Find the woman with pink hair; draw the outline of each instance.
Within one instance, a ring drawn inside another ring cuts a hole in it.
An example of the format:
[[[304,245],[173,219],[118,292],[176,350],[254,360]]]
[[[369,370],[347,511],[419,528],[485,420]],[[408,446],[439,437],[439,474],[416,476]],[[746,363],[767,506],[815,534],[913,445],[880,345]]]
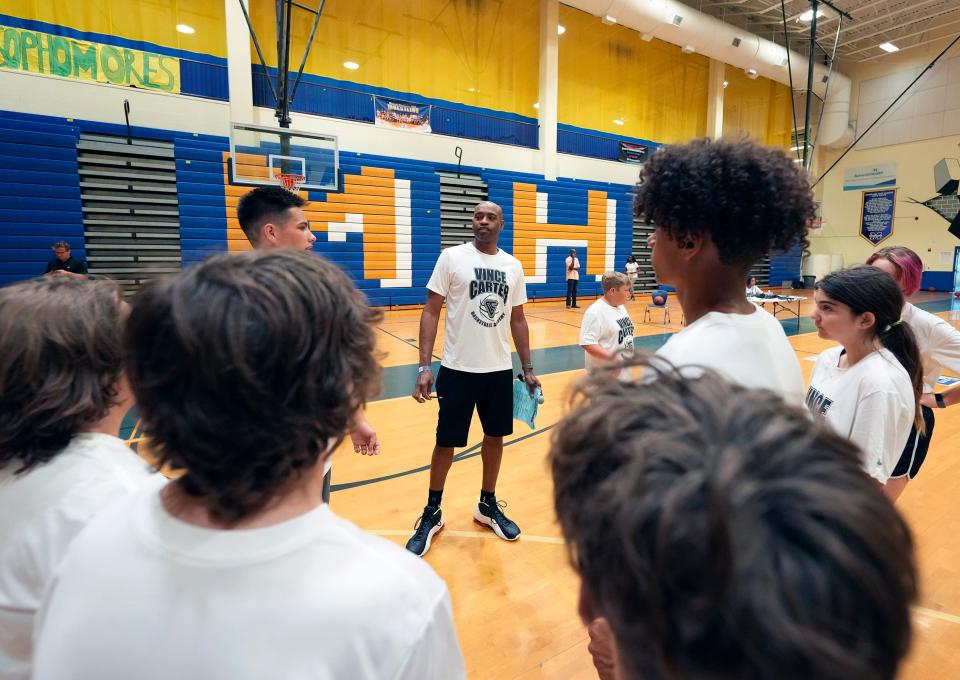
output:
[[[960,386],[942,393],[934,393],[934,387],[944,366],[960,376],[960,332],[946,321],[907,302],[902,311],[901,320],[909,325],[914,332],[923,364],[923,395],[920,402],[926,427],[925,433],[918,433],[916,427],[912,429],[903,453],[885,488],[888,497],[895,500],[906,486],[908,481],[916,476],[925,458],[934,426],[934,408],[943,408],[960,402]],[[879,249],[868,258],[867,263],[887,272],[897,281],[906,298],[919,291],[923,267],[922,261],[917,253],[903,246],[892,246]]]

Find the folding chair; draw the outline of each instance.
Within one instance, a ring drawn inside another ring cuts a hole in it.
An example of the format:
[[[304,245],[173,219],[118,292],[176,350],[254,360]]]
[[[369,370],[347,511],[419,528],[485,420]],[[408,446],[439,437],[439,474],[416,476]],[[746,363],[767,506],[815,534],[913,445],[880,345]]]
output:
[[[662,289],[657,289],[651,292],[651,302],[646,306],[644,317],[644,323],[650,323],[652,318],[651,309],[662,309],[662,324],[670,323],[670,311],[667,303],[668,301],[669,291]],[[662,299],[662,302],[658,303],[655,301],[658,297]]]

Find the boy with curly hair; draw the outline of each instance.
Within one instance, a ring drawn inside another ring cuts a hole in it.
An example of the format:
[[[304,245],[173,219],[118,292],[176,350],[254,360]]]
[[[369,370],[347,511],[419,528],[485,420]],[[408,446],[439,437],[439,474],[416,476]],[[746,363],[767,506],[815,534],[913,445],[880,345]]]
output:
[[[731,381],[750,387],[770,389],[797,406],[803,403],[802,375],[796,356],[778,320],[747,300],[743,283],[754,264],[773,251],[785,251],[797,245],[806,249],[808,222],[814,217],[815,205],[807,176],[782,150],[743,140],[702,140],[661,149],[645,164],[638,185],[634,208],[636,216],[656,226],[650,240],[652,263],[659,283],[674,286],[688,325],[657,351],[676,366],[700,365],[714,368]]]
[[[125,502],[102,514],[74,543],[52,587],[40,617],[34,679],[138,678],[142,680],[304,678],[444,680],[466,677],[446,586],[427,564],[388,541],[369,535],[337,516],[320,499],[324,462],[347,434],[359,409],[380,389],[380,374],[372,325],[379,317],[340,269],[321,257],[302,251],[281,249],[219,256],[141,291],[134,301],[126,334],[130,380],[159,463],[183,474],[160,491]]]

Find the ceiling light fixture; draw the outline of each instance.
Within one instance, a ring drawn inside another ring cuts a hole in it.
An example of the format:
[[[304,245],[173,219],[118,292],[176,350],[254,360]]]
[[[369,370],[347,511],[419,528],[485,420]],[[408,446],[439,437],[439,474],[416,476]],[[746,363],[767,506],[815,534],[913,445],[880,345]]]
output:
[[[744,70],[744,72],[750,79],[755,79],[758,77],[758,73],[756,69],[750,68],[748,68]]]
[[[694,46],[690,45],[686,45],[681,48],[682,53],[686,54],[690,54],[696,52],[696,48]]]
[[[360,68],[360,66],[357,62],[350,61],[343,62],[343,67],[352,70],[356,70]]]
[[[558,25],[557,30],[558,35],[562,35],[566,32],[566,28],[562,25]]]
[[[799,17],[799,20],[810,23],[813,19],[813,10],[811,9],[801,14]],[[817,12],[817,19],[826,15],[823,12],[818,9]]]
[[[879,45],[879,48],[883,50],[888,53],[892,53],[900,50],[896,45],[889,42],[886,42]]]
[[[602,23],[606,25],[613,25],[618,23],[617,18],[611,15],[607,14],[601,19]]]
[[[175,28],[178,32],[190,35],[195,33],[195,29],[189,25],[183,24],[177,24]]]

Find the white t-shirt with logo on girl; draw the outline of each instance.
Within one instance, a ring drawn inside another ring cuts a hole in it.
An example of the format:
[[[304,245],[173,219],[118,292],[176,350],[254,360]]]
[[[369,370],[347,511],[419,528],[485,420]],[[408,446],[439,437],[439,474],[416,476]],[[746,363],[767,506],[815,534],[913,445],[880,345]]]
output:
[[[915,409],[913,389],[908,373],[893,354],[884,348],[871,353],[852,366],[845,368],[838,366],[844,348],[835,347],[820,353],[813,371],[805,402],[814,416],[822,418],[838,433],[858,445],[862,452],[864,470],[881,483],[886,483],[900,458],[914,422]]]
[[[628,278],[633,279],[637,277],[639,264],[636,262],[627,262],[625,266],[625,270]]]
[[[566,271],[566,278],[569,280],[579,280],[579,270],[580,264],[578,258],[572,256],[568,256],[565,261]]]
[[[513,308],[527,302],[524,272],[518,259],[500,249],[494,256],[480,252],[471,241],[442,251],[427,285],[428,290],[444,296],[447,310],[445,322],[442,366],[459,371],[482,373],[512,369],[510,338],[510,321]]]
[[[634,347],[634,326],[624,305],[616,306],[611,305],[603,298],[599,298],[585,312],[580,331],[579,345],[598,345],[604,350],[615,353],[620,358],[627,358],[633,355]],[[585,351],[585,364],[588,372],[592,371],[606,363]],[[620,377],[625,380],[630,380],[629,372],[624,371]]]

